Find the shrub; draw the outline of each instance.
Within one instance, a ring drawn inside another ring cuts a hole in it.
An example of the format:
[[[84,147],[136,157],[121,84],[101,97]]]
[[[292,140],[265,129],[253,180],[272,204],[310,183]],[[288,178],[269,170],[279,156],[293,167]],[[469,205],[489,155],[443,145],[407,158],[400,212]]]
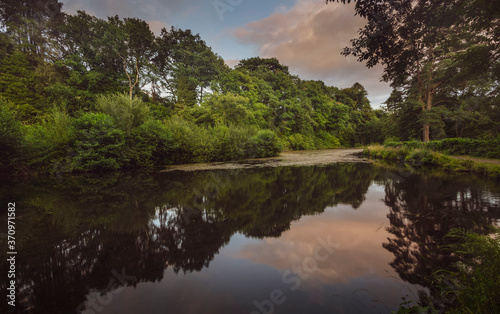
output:
[[[54,162],[58,159],[63,158],[67,153],[67,147],[71,140],[71,127],[72,119],[65,111],[61,111],[57,109],[53,109],[51,113],[47,115],[45,119],[38,124],[29,126],[26,139],[32,154],[31,164],[34,165],[43,166]]]
[[[425,164],[431,164],[435,163],[435,156],[432,151],[424,149],[414,149],[406,156],[405,161],[409,162],[411,165],[416,166],[421,166]]]
[[[275,133],[270,130],[259,130],[256,135],[253,136],[251,141],[252,149],[251,149],[254,153],[254,157],[266,157],[277,156],[282,150],[282,146],[280,141],[278,137]]]
[[[146,166],[144,167],[158,166],[170,164],[174,161],[173,156],[174,151],[178,149],[178,146],[170,132],[162,122],[157,120],[151,120],[144,123],[132,131],[131,136],[127,138],[128,146],[130,150],[129,152],[132,163],[138,166]]]
[[[312,139],[299,133],[295,133],[288,137],[289,147],[293,149],[294,150],[305,150],[314,149],[314,143]]]
[[[129,133],[132,129],[141,125],[149,118],[149,107],[141,99],[136,97],[131,100],[128,95],[122,94],[116,94],[112,95],[102,95],[97,98],[97,109],[106,114],[114,118],[116,124],[120,129]]]
[[[325,131],[319,131],[314,139],[314,147],[317,149],[323,149],[336,148],[340,146],[340,142],[339,139],[329,133]]]
[[[172,156],[174,163],[186,163],[205,162],[213,160],[215,157],[215,150],[213,146],[213,140],[206,129],[199,127],[192,122],[185,120],[179,116],[175,116],[166,122],[166,128],[173,138],[173,141],[178,144],[174,150],[173,148]]]
[[[124,131],[118,129],[114,119],[108,115],[101,113],[86,113],[79,118],[74,120],[72,127],[73,142],[71,144],[75,156],[69,156],[70,169],[82,171],[111,170],[115,170],[121,167],[128,161],[123,151],[125,142]]]
[[[22,124],[18,121],[13,113],[5,107],[2,100],[0,100],[0,153],[1,151],[0,160],[0,168],[6,167],[17,161],[22,155],[22,150],[24,142],[24,132]]]
[[[484,140],[480,140],[465,138],[450,138],[437,141],[432,141],[425,143],[417,141],[393,142],[388,141],[384,143],[384,147],[402,147],[411,149],[422,148],[427,148],[434,151],[441,152],[452,155],[467,155],[490,158],[500,158],[500,139]]]
[[[257,130],[255,127],[245,126],[233,126],[218,125],[209,129],[210,137],[212,141],[215,152],[212,161],[218,161],[237,160],[251,157],[255,157],[256,153],[252,144],[252,139],[255,134],[257,134]]]

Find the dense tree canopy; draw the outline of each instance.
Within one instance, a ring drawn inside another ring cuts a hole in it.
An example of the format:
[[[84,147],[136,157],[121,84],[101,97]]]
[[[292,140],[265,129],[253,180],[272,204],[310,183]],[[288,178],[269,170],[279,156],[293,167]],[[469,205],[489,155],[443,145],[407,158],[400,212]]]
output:
[[[0,101],[6,113],[3,122],[7,125],[24,124],[17,147],[27,148],[24,163],[49,169],[81,169],[118,168],[135,165],[158,165],[175,162],[195,162],[266,156],[284,149],[304,149],[346,147],[384,141],[388,137],[403,139],[418,138],[421,133],[424,139],[450,137],[495,137],[500,130],[499,95],[499,13],[496,7],[478,0],[473,2],[476,6],[460,1],[356,1],[356,13],[368,20],[366,25],[343,53],[356,56],[370,67],[380,62],[384,67],[384,80],[391,82],[394,89],[384,111],[371,109],[366,90],[359,82],[346,89],[328,86],[324,82],[303,80],[274,58],[255,57],[243,60],[231,70],[197,33],[176,28],[164,29],[156,36],[145,21],[135,18],[122,19],[118,16],[101,19],[82,11],[69,15],[61,12],[61,4],[56,1],[3,1],[0,6],[1,27],[0,36]],[[95,149],[100,145],[112,145],[106,148],[99,147],[101,152],[116,151],[116,144],[123,152],[114,163],[105,163],[106,155],[85,159],[81,141],[76,138],[81,125],[97,128],[106,123],[108,134],[125,133],[119,143],[100,140]],[[94,124],[77,124],[84,117],[96,120]],[[148,131],[164,139],[163,145],[148,135]]]
[[[276,155],[281,149],[307,149],[349,146],[383,140],[381,122],[371,108],[364,87],[357,83],[350,88],[341,89],[327,86],[322,81],[305,81],[290,73],[289,68],[277,59],[256,57],[243,60],[233,69],[229,68],[198,34],[176,28],[164,29],[156,36],[144,20],[116,16],[101,19],[82,11],[70,16],[61,12],[61,4],[56,1],[45,1],[38,3],[6,1],[0,7],[3,27],[0,32],[0,100],[5,110],[4,124],[12,126],[24,122],[23,136],[15,137],[17,144],[9,147],[25,147],[29,153],[23,158],[26,164],[55,172],[115,169],[130,166],[158,165],[180,162],[199,162]]]
[[[500,7],[497,2],[456,0],[446,1],[382,0],[384,1],[356,1],[356,14],[366,19],[366,26],[359,31],[359,37],[352,40],[352,46],[344,49],[343,54],[356,56],[370,68],[381,62],[384,68],[383,80],[390,82],[397,92],[404,92],[399,102],[404,103],[400,109],[408,113],[414,110],[416,104],[422,109],[417,115],[423,126],[423,140],[428,141],[431,137],[438,138],[446,136],[447,123],[454,123],[455,136],[462,136],[466,124],[472,123],[474,112],[479,111],[481,116],[494,114],[499,109],[491,106],[471,106],[471,102],[479,103],[478,98],[498,98],[498,80],[500,72],[500,46],[498,40],[500,33]],[[498,130],[498,125],[492,126],[487,117],[478,123],[488,124]],[[336,2],[350,3],[350,0],[341,0]],[[394,104],[395,97],[391,97],[390,103]],[[468,136],[478,136],[477,132]]]

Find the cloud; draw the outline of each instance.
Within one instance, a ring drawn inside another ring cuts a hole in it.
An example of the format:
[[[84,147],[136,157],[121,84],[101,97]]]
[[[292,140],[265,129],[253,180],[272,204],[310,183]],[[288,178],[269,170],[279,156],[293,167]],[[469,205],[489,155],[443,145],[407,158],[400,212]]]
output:
[[[118,15],[121,17],[136,17],[148,20],[163,20],[178,15],[187,16],[193,13],[199,8],[198,1],[192,0],[150,0],[146,1],[136,0],[63,0],[63,11],[73,15],[78,10],[84,10],[90,14],[103,18],[110,16]]]
[[[171,27],[169,25],[159,20],[149,20],[151,21],[147,21],[151,30],[157,35],[159,35],[161,31],[162,28],[166,28],[167,30]]]
[[[325,284],[337,282],[344,283],[373,273],[382,276],[386,273],[387,265],[394,256],[382,247],[381,243],[387,242],[388,233],[379,229],[380,225],[386,221],[384,214],[387,209],[378,199],[366,201],[362,210],[368,210],[372,213],[364,213],[362,217],[357,216],[357,213],[347,206],[335,208],[341,212],[326,212],[319,216],[304,217],[298,222],[292,223],[291,229],[283,233],[280,238],[271,238],[245,246],[237,253],[238,257],[251,260],[255,263],[269,265],[281,272],[291,269],[296,265],[301,265],[306,258],[313,257],[315,248],[319,246],[317,239],[319,237],[326,241],[327,236],[332,240],[333,254],[326,261],[318,261],[319,269],[309,275],[316,280]],[[378,217],[372,216],[374,211],[378,213]]]
[[[289,66],[291,71],[306,79],[319,79],[330,85],[341,87],[349,87],[356,82],[360,82],[368,90],[370,98],[375,105],[379,104],[382,97],[389,94],[390,90],[387,84],[379,82],[383,70],[380,66],[368,70],[365,65],[359,62],[352,56],[346,58],[340,54],[343,48],[350,45],[350,39],[357,37],[357,31],[366,23],[363,19],[354,15],[354,6],[334,3],[326,4],[322,1],[302,0],[297,0],[294,6],[289,9],[282,9],[263,19],[249,23],[234,30],[233,34],[241,43],[254,45],[258,45],[261,57],[277,57],[280,62]]]
[[[225,64],[231,68],[232,68],[238,64],[240,60],[236,59],[227,59],[229,60],[225,60]]]

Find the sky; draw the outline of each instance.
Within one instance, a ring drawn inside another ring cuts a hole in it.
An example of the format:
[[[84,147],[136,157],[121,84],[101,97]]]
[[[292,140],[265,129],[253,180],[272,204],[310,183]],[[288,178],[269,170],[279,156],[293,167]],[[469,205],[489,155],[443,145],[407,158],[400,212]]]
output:
[[[121,18],[136,17],[148,22],[152,31],[158,34],[163,27],[168,29],[172,26],[183,29],[190,29],[195,33],[199,33],[202,39],[231,66],[236,65],[239,60],[257,56],[264,58],[276,57],[281,63],[288,66],[291,73],[307,80],[323,80],[327,85],[342,88],[350,87],[356,82],[361,83],[366,89],[373,108],[379,108],[388,97],[391,89],[387,83],[380,82],[383,67],[379,66],[370,69],[352,57],[341,56],[342,49],[350,44],[350,39],[356,38],[358,29],[364,25],[364,20],[354,14],[354,4],[345,5],[336,3],[326,4],[324,0],[145,0],[62,0],[64,13],[74,14],[79,10],[83,10],[92,15],[102,18],[117,15]]]

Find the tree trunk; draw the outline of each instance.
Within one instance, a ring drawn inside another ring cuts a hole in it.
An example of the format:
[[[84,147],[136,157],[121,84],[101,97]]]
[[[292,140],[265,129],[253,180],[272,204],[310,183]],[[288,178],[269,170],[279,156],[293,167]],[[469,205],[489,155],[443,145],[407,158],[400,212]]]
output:
[[[429,142],[430,138],[430,126],[428,121],[424,121],[423,136],[423,142]],[[433,91],[432,89],[428,89],[426,93],[427,93],[426,106],[422,109],[427,110],[431,110],[432,107]]]

